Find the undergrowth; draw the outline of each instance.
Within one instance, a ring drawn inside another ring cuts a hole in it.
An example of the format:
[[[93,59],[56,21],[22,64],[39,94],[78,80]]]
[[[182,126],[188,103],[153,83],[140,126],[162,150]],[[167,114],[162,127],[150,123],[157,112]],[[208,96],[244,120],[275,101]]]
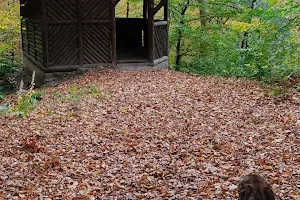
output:
[[[99,87],[91,85],[89,86],[82,86],[75,84],[74,84],[70,86],[70,87],[67,91],[63,92],[57,92],[59,91],[54,92],[54,95],[59,102],[77,102],[77,101],[86,97],[91,96],[94,98],[103,98],[105,95],[104,91]]]
[[[15,115],[19,117],[20,118],[22,118],[26,116],[32,112],[38,105],[42,99],[44,92],[42,91],[34,91],[32,90],[20,95],[19,95],[15,103],[11,105],[6,103],[0,106],[0,113],[3,115]]]

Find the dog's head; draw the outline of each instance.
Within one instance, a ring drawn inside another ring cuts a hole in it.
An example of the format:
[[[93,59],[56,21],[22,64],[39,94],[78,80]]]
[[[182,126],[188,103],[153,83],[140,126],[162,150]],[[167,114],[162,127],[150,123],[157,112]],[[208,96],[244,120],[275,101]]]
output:
[[[275,200],[275,197],[271,187],[266,182],[261,176],[254,174],[251,174],[244,176],[241,180],[238,187],[239,199],[240,200]]]

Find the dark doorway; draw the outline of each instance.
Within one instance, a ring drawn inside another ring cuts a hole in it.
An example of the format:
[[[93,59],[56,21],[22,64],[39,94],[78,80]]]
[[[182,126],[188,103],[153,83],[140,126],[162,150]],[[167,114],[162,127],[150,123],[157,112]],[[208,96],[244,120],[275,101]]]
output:
[[[117,62],[148,62],[147,37],[144,36],[147,35],[147,21],[142,19],[136,18],[116,18],[116,42]]]
[[[143,17],[143,5],[145,5],[143,1],[139,2],[131,3],[128,1],[122,1],[116,6],[115,10],[116,20],[116,50],[117,62],[122,63],[130,63],[149,62],[148,51],[148,33],[147,35],[148,29],[148,19]]]

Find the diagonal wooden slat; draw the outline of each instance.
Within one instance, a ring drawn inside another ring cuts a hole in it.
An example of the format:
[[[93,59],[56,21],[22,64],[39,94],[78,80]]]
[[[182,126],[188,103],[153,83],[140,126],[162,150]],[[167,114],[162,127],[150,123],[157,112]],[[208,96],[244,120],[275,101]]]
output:
[[[102,44],[98,42],[98,44],[96,44],[92,41],[96,41],[94,40],[86,39],[85,41],[85,45],[89,47],[88,48],[84,48],[85,52],[89,52],[89,54],[87,55],[83,55],[92,58],[90,57],[97,59],[93,62],[99,63],[98,62],[110,61],[110,59],[109,55],[107,55],[109,48],[109,47]]]
[[[97,11],[98,10],[100,14],[101,9],[100,11],[99,9],[96,2],[93,0],[87,0],[89,1],[84,1],[83,6],[83,19],[91,19],[90,17],[90,13],[93,12]]]
[[[112,2],[105,0],[85,0],[83,6],[83,18],[86,19],[100,19],[104,20],[106,19],[110,19],[110,3]]]
[[[107,51],[109,48],[109,46],[105,46],[105,45],[99,43],[97,44],[93,43],[94,39],[93,41],[91,40],[86,40],[85,42],[90,45],[90,48],[85,48],[86,51],[90,52],[90,56],[91,55],[96,58],[98,57],[100,59],[108,61],[110,60],[110,56],[108,55],[108,51]]]
[[[109,46],[110,42],[110,40],[108,38],[110,38],[109,31],[105,26],[101,26],[103,27],[101,29],[91,28],[87,30],[85,30],[91,32],[92,37],[93,36],[100,35],[104,38],[106,38],[108,39],[103,39],[102,42],[103,42],[105,46]]]
[[[70,60],[72,60],[74,58],[74,54],[77,55],[76,51],[71,51],[76,48],[77,44],[76,45],[77,37],[73,37],[69,42],[64,44],[65,45],[60,48],[65,49],[67,50],[64,56],[61,56],[59,60],[58,58],[57,61],[59,64],[59,65],[64,64],[69,64]]]
[[[59,8],[56,8],[58,7],[52,4],[48,3],[47,6],[47,19],[51,20],[55,20],[64,19],[66,18],[63,13],[59,11]]]
[[[58,65],[70,65],[71,63],[73,64],[78,63],[75,61],[79,60],[77,58],[78,58],[77,53],[76,51],[65,51],[67,52],[63,55],[65,56],[61,56],[60,59],[57,60]],[[70,43],[72,44],[65,49],[76,49],[77,45],[76,43]],[[76,59],[74,60],[75,57]],[[75,62],[72,62],[73,61]]]
[[[76,33],[76,25],[56,25],[52,26],[48,26],[49,33],[49,60],[50,66],[69,65],[71,65],[78,64],[77,47],[78,44],[77,39],[78,37]]]
[[[99,24],[95,24],[93,25],[84,25],[83,33],[84,33],[83,37],[84,57],[84,64],[101,63],[110,63],[112,58],[111,57],[111,43],[110,30],[109,25]]]
[[[162,25],[164,26],[155,26],[154,29],[154,59],[157,59],[168,55],[168,29],[167,25]]]
[[[76,1],[72,0],[47,0],[46,3],[47,15],[47,19],[52,20],[61,20],[76,19],[76,12],[77,8]]]
[[[154,15],[159,11],[162,7],[163,6],[169,2],[166,0],[161,0],[157,6],[155,7],[153,11]]]
[[[66,33],[71,29],[67,26],[63,26],[62,25],[58,26],[52,26],[52,27],[54,30],[51,35],[50,39],[54,38],[52,42],[51,40],[51,44],[49,48],[50,51],[55,51],[55,47],[56,49],[62,42],[63,40],[64,42],[66,35],[65,37]]]
[[[74,8],[76,5],[72,7],[72,4],[71,3],[75,1],[67,2],[65,1],[67,0],[61,0],[56,2],[60,5],[60,7],[64,9],[65,10],[63,10],[65,14],[68,18],[69,19],[75,19],[76,17],[76,9],[71,9]]]
[[[103,7],[98,7],[98,9],[96,11],[92,12],[90,12],[90,16],[91,18],[102,19],[109,19],[110,17],[110,9],[108,9],[106,8],[109,8],[109,1],[105,1],[105,3],[103,3],[103,5],[105,9],[103,9]]]

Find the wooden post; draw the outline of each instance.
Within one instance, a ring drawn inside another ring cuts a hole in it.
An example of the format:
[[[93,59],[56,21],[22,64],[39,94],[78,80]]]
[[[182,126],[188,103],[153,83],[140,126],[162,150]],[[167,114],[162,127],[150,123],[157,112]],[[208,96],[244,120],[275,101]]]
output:
[[[145,49],[146,48],[148,48],[148,32],[147,28],[148,24],[146,26],[147,21],[146,21],[148,17],[148,0],[143,0],[143,26],[144,36],[143,41]]]
[[[37,57],[36,42],[36,25],[37,25],[39,24],[33,23],[33,34],[34,32],[33,36],[33,40],[34,44],[33,42],[34,46],[34,58],[36,61]]]
[[[153,11],[154,7],[154,0],[148,0],[148,54],[149,60],[152,64],[154,61],[154,15]]]
[[[49,66],[49,52],[48,35],[47,21],[46,4],[46,0],[42,0],[41,3],[41,12],[42,10],[41,17],[42,17],[41,22],[42,40],[43,48],[42,46],[43,56],[43,64],[44,68],[48,68]],[[27,22],[28,23],[28,20],[26,20],[26,24]],[[27,24],[27,28],[28,28],[28,24]]]
[[[144,0],[143,3],[143,18],[144,20],[148,18],[148,14],[147,10],[148,6],[148,0]]]
[[[170,28],[169,23],[169,1],[167,0],[167,1],[164,7],[164,19],[167,23],[167,36],[166,41],[167,39],[166,43],[167,47],[167,52],[169,56],[169,48],[170,50],[169,45],[169,26]]]
[[[163,6],[167,3],[168,0],[161,0],[158,4],[158,5],[154,7],[154,12],[153,10],[154,16],[162,7]]]
[[[82,14],[82,0],[77,0],[77,17],[78,23],[77,27],[78,43],[78,57],[79,65],[82,66],[84,62],[83,53],[83,31]]]
[[[116,57],[116,26],[115,9],[115,1],[113,0],[111,0],[111,42],[112,46],[111,47],[111,51],[112,63],[115,64],[116,64],[117,60]]]
[[[27,39],[26,37],[26,42],[29,43],[28,41],[29,29],[29,25],[28,18],[26,18],[26,33]],[[27,53],[29,53],[30,47],[31,46],[27,44]],[[45,26],[47,25],[45,24],[44,24],[44,20],[42,20],[43,32],[44,30],[44,26]],[[47,34],[48,33],[44,32],[43,36],[44,34],[47,35]],[[45,22],[46,24],[46,22],[45,20]],[[44,37],[43,38],[44,40]],[[44,41],[43,42],[44,44]]]
[[[168,0],[164,6],[164,21],[168,21]]]

